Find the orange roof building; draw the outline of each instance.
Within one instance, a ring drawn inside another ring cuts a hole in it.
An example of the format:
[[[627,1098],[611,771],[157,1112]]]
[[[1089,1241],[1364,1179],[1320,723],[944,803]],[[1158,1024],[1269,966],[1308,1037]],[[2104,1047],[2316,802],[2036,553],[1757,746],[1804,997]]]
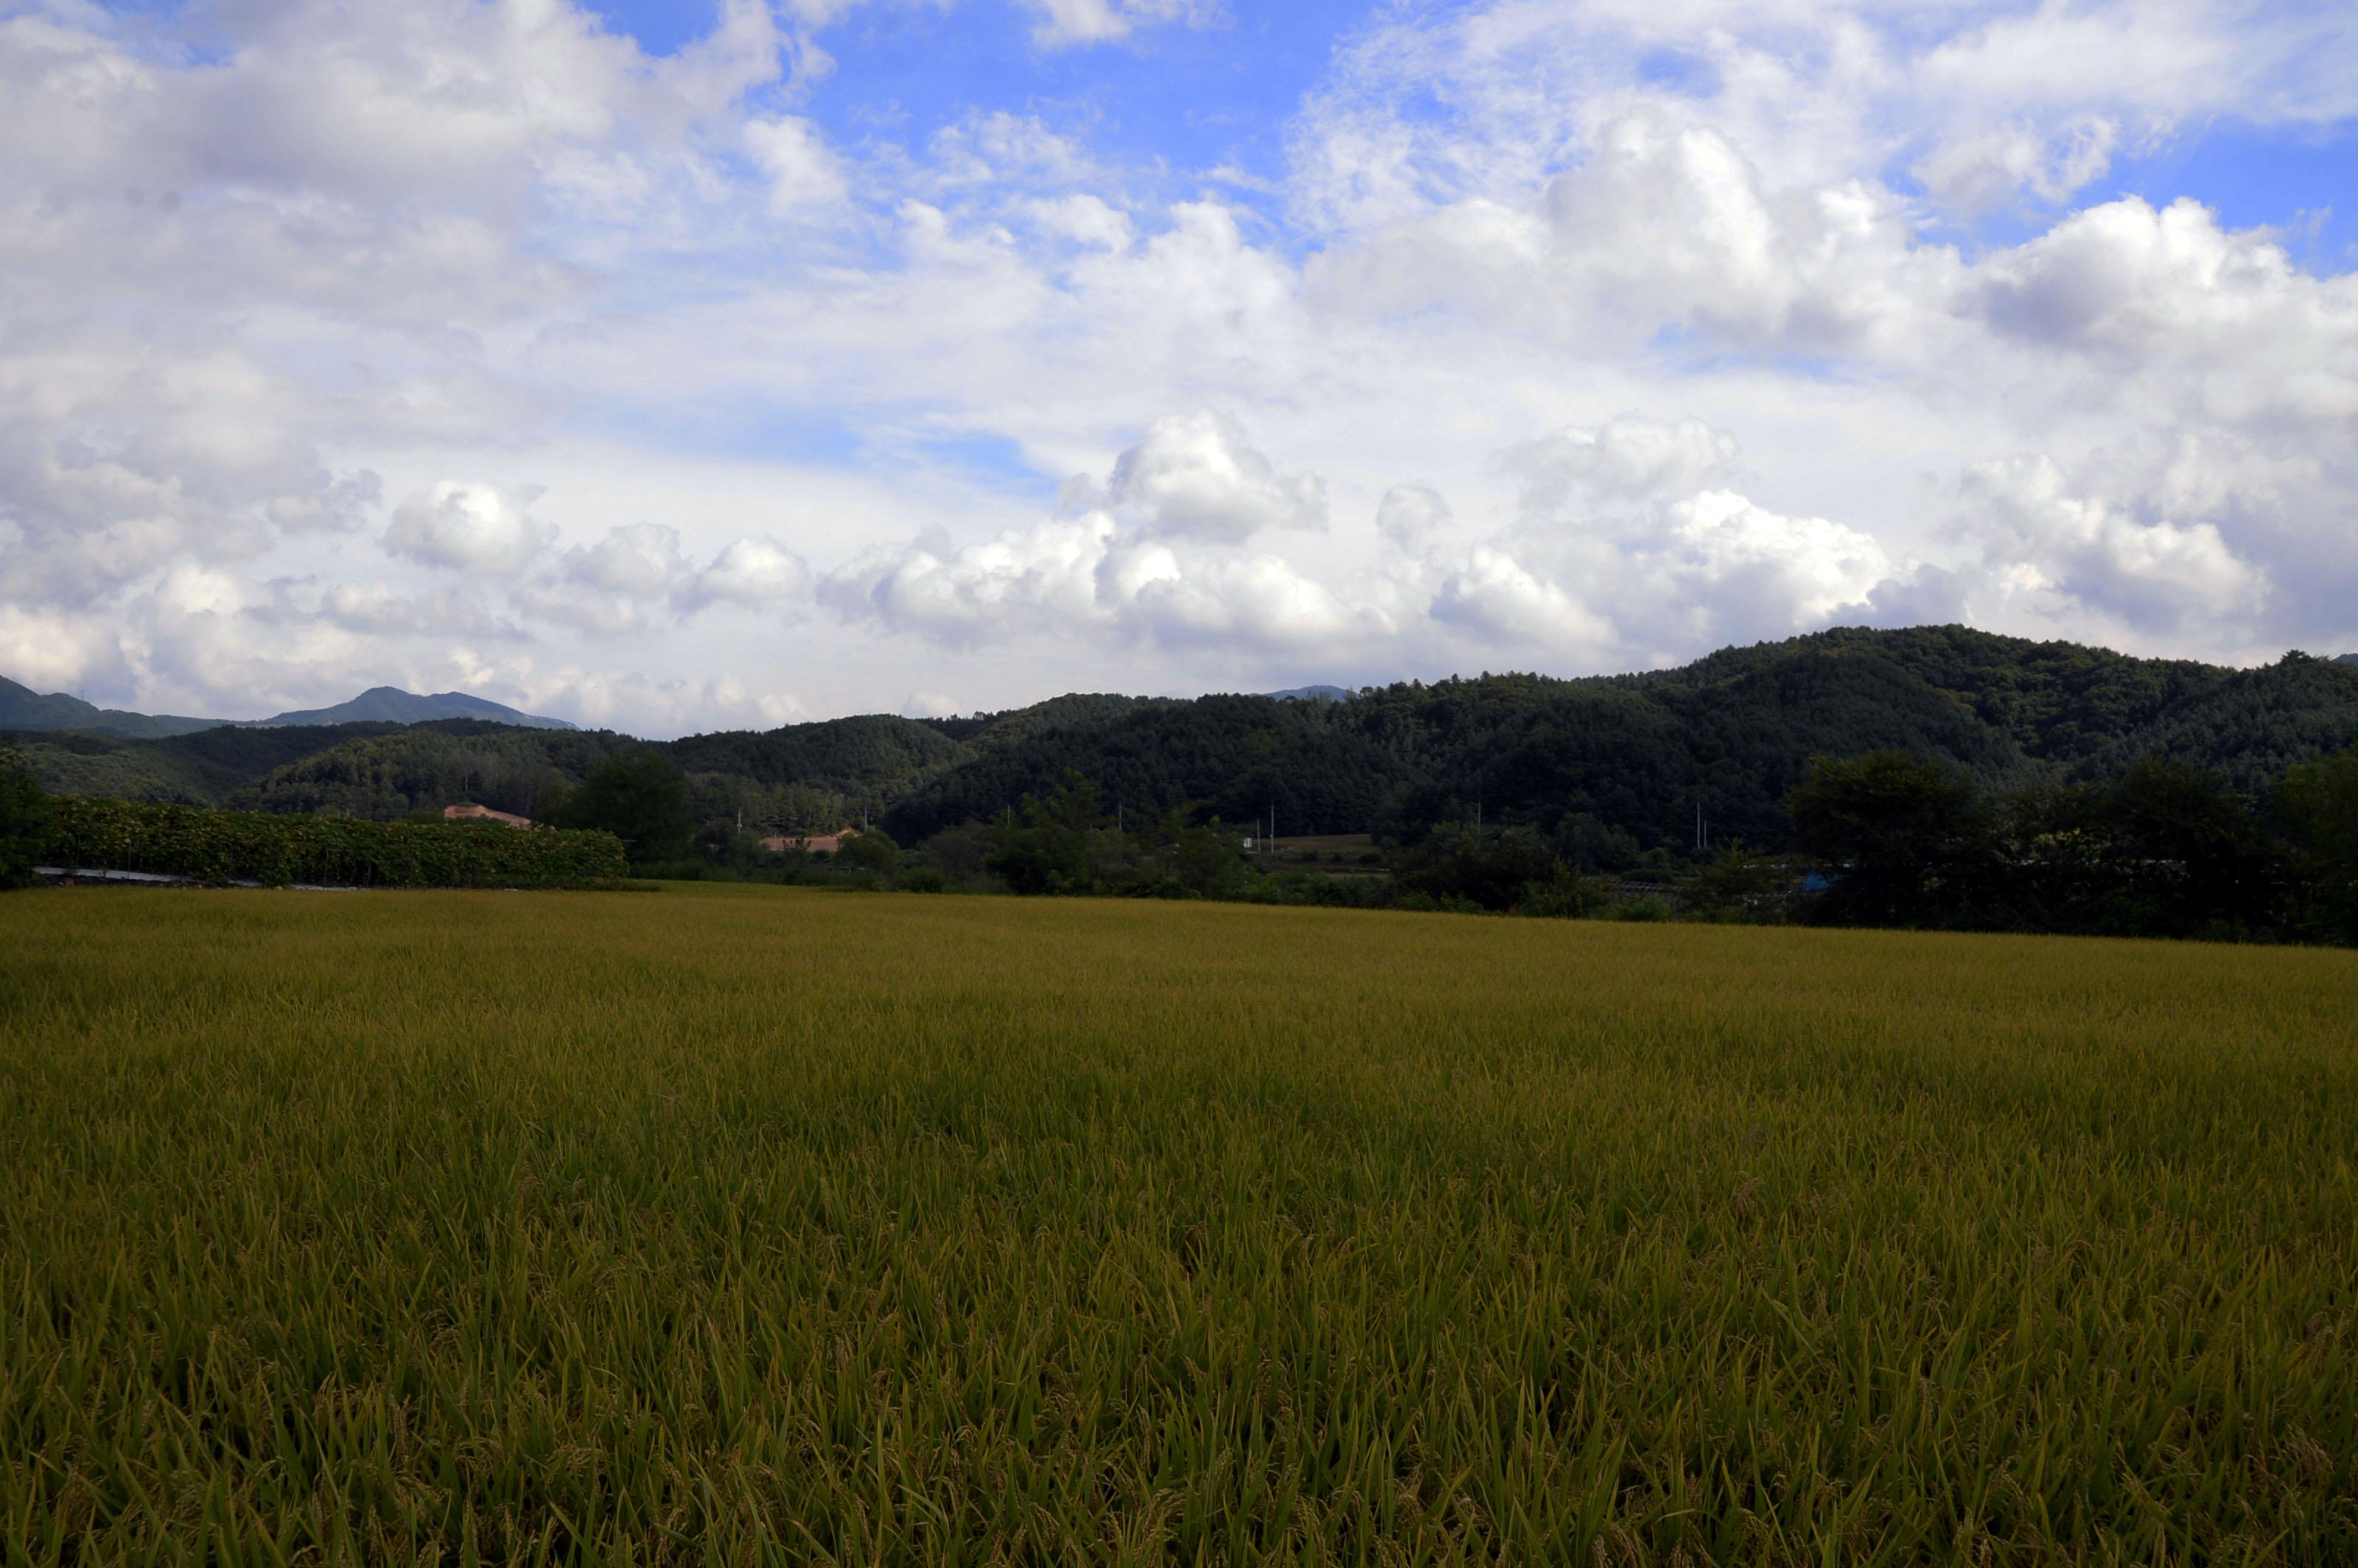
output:
[[[492,820],[518,828],[529,827],[533,825],[530,818],[496,810],[471,803],[447,805],[443,811],[444,820]]]
[[[856,836],[856,830],[846,829],[826,835],[780,835],[764,838],[760,841],[763,849],[774,853],[783,853],[795,849],[808,853],[835,853],[845,839]]]

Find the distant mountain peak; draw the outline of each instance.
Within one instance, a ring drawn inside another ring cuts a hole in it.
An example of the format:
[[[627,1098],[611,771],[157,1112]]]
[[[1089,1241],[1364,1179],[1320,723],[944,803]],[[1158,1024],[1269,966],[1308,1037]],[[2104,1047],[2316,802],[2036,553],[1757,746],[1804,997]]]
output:
[[[391,686],[374,687],[346,702],[317,709],[287,711],[258,721],[153,715],[103,708],[66,694],[40,695],[14,681],[0,676],[0,730],[48,731],[74,730],[112,734],[135,739],[154,739],[222,727],[264,728],[315,727],[360,722],[410,724],[453,719],[471,719],[523,728],[570,730],[578,727],[566,720],[528,713],[461,691],[422,696]]]
[[[1260,694],[1276,700],[1350,701],[1356,694],[1350,689],[1332,685],[1311,685]]]
[[[42,695],[14,681],[0,676],[0,730],[48,731],[76,730],[114,734],[130,738],[151,739],[195,731],[218,726],[222,720],[169,716],[154,716],[99,708],[78,697],[60,693]]]
[[[254,723],[265,727],[319,726],[357,722],[387,722],[409,724],[452,719],[475,719],[525,728],[570,730],[578,727],[563,719],[532,714],[471,694],[452,691],[424,697],[390,685],[370,688],[347,702],[322,708],[285,712]]]

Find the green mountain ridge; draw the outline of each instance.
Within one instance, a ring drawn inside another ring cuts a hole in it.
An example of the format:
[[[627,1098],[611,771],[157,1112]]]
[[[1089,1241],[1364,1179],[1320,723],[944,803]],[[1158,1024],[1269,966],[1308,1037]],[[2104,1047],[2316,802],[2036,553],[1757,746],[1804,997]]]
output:
[[[346,702],[321,708],[283,712],[266,719],[247,720],[153,715],[100,708],[64,693],[39,695],[19,683],[0,676],[0,731],[80,731],[140,739],[159,739],[222,728],[306,728],[358,723],[410,724],[456,719],[480,719],[525,728],[568,730],[578,728],[566,720],[525,713],[505,705],[456,691],[422,697],[391,686],[373,688]]]
[[[970,820],[990,820],[1081,773],[1109,806],[1251,823],[1274,811],[1281,834],[1376,832],[1409,838],[1454,820],[1530,826],[1582,864],[1612,867],[1687,851],[1700,810],[1714,841],[1778,847],[1789,830],[1784,801],[1813,757],[1900,747],[2006,788],[2100,781],[2149,754],[2207,767],[2255,799],[2288,767],[2358,744],[2358,661],[2291,654],[2266,668],[2234,669],[1936,626],[1901,631],[1847,629],[1715,653],[1679,669],[1577,678],[1490,674],[1365,689],[1347,702],[1224,695],[1185,699],[1074,693],[1023,708],[933,720],[871,715],[655,743],[687,775],[698,813],[712,833],[818,830],[873,819],[906,843]],[[417,723],[225,730],[182,737],[32,736],[21,742],[54,789],[384,818],[466,799],[532,816],[628,736],[448,719]]]
[[[500,703],[455,691],[423,697],[394,687],[377,687],[345,702],[323,708],[284,712],[267,719],[251,722],[257,726],[291,727],[363,722],[418,723],[449,719],[479,719],[523,728],[569,730],[579,727],[563,719],[529,714]]]
[[[143,738],[158,738],[211,728],[224,721],[173,716],[154,716],[101,708],[63,693],[41,695],[14,681],[0,676],[0,731],[85,730]]]

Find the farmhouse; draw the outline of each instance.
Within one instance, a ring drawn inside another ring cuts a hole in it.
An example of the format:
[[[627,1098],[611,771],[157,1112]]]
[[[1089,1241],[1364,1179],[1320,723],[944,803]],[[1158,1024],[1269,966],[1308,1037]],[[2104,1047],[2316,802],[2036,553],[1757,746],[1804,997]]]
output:
[[[764,838],[760,842],[763,849],[775,853],[797,850],[808,853],[836,853],[844,840],[856,836],[857,829],[843,829],[827,835],[780,835]]]
[[[530,818],[500,811],[471,803],[450,804],[444,807],[443,816],[446,820],[492,820],[520,828],[530,827],[533,824]]]

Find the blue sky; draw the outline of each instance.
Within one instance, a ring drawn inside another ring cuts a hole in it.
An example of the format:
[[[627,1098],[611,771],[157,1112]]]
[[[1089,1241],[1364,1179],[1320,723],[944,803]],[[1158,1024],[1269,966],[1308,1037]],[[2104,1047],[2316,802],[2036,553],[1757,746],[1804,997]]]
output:
[[[2235,663],[2358,646],[2358,38],[2346,9],[2213,0],[1967,5],[1938,0],[1537,0],[1262,5],[1238,0],[428,0],[382,7],[300,0],[0,4],[0,188],[14,246],[0,260],[0,674],[135,707],[235,715],[319,704],[377,683],[471,691],[651,734],[857,711],[995,708],[1070,689],[1253,689],[1479,668],[1632,669],[1832,624],[1936,620]]]

